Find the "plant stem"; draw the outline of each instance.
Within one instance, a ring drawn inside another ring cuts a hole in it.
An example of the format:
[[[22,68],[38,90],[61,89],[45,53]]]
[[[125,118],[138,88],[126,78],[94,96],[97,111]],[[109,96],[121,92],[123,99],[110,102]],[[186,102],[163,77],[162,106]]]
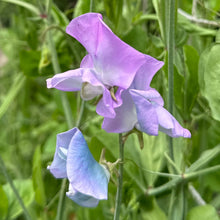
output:
[[[174,94],[173,95],[174,87],[174,64],[173,66],[174,61],[174,57],[175,37],[175,0],[169,0],[169,4],[167,16],[168,22],[168,39],[167,43],[168,57],[168,99],[168,111],[172,114],[173,114]],[[173,139],[171,138],[169,138],[169,151],[171,159],[174,161],[173,144]]]
[[[116,202],[115,207],[114,220],[119,220],[120,214],[120,210],[122,198],[122,194],[123,180],[123,171],[124,155],[124,142],[122,138],[122,134],[119,134],[119,157],[120,161],[119,166],[119,171],[118,184],[116,196]]]
[[[0,157],[0,166],[5,177],[16,197],[20,205],[23,210],[25,217],[27,220],[31,220],[32,219],[29,214],[24,204],[22,199],[19,194],[10,176],[8,175],[7,170],[5,166],[4,162],[1,156]]]

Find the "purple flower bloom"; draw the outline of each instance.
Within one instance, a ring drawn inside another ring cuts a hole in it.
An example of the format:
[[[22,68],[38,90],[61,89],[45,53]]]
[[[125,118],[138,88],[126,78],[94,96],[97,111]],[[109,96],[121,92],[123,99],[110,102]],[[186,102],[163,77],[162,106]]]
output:
[[[107,169],[103,166],[96,162],[92,155],[82,134],[76,127],[66,132],[57,135],[56,152],[52,164],[48,168],[53,175],[57,178],[68,178],[69,182],[69,190],[66,194],[68,197],[78,204],[82,206],[89,207],[96,207],[100,200],[106,200],[108,191],[108,184],[110,175]]]
[[[148,74],[154,74],[160,67],[162,63],[145,54],[139,52],[122,41],[115,35],[103,21],[101,14],[93,13],[87,13],[72,20],[66,29],[67,33],[79,41],[86,49],[88,53],[83,59],[79,69],[71,70],[54,76],[54,77],[47,80],[47,88],[54,88],[65,91],[81,91],[81,97],[85,100],[89,100],[99,95],[103,95],[96,108],[97,113],[104,117],[113,118],[116,116],[115,109],[119,107],[122,103],[121,92],[126,89],[129,88],[136,74],[143,65],[147,66]],[[114,95],[114,90],[117,90]]]
[[[182,128],[176,119],[164,108],[163,109],[164,102],[162,98],[158,92],[154,89],[150,87],[150,83],[153,77],[156,72],[154,68],[149,69],[147,65],[143,65],[139,70],[135,77],[133,82],[129,89],[122,92],[122,96],[123,104],[115,109],[116,115],[114,119],[105,117],[103,123],[102,128],[108,132],[119,133],[126,132],[133,129],[135,127],[139,130],[146,133],[150,135],[158,135],[158,131],[161,131],[172,137],[181,137],[190,138],[191,136],[190,132],[186,129]],[[162,62],[155,61],[154,64],[160,67],[164,64]]]

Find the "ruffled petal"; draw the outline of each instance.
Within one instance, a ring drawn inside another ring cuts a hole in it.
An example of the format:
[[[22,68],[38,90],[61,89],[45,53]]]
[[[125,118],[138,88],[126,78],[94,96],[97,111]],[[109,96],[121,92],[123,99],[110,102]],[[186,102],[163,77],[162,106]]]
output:
[[[83,68],[81,68],[74,70],[70,70],[66,72],[58,74],[57,73],[54,77],[47,79],[47,88],[55,88],[59,90],[66,91],[78,91],[81,89],[82,83],[82,77],[84,70]]]
[[[156,73],[164,64],[164,62],[158,60],[150,56],[146,55],[146,62],[141,67],[138,71],[136,75],[135,76],[133,83],[135,89],[140,90],[145,90],[149,89],[151,81],[153,77]]]
[[[155,109],[157,113],[159,125],[159,130],[163,132],[172,137],[180,137],[189,138],[191,137],[191,133],[186,129],[184,129],[172,115],[164,108],[161,106],[157,105],[156,104]]]
[[[118,86],[127,89],[131,84],[138,69],[147,61],[148,58],[149,57],[139,52],[122,41],[118,38],[102,20],[101,14],[93,13],[87,13],[76,18],[72,20],[66,29],[66,32],[76,39],[84,46],[91,56],[93,61],[94,66],[96,70],[99,74],[100,79],[105,85],[112,86]]]
[[[144,92],[146,91],[140,91],[132,89],[129,91],[135,104],[137,114],[138,122],[139,126],[138,127],[141,131],[146,133],[150,135],[154,135],[157,136],[158,134],[158,130],[159,128],[157,115],[155,110],[153,106],[149,100],[144,96]],[[149,94],[147,94],[147,97],[149,97]]]
[[[103,199],[107,199],[109,175],[108,171],[102,166],[98,163],[95,160],[90,152],[86,142],[81,132],[75,127],[75,133],[71,140],[68,151],[67,158],[67,175],[71,185],[74,190],[81,193],[95,198],[100,200]]]
[[[105,117],[103,121],[102,128],[106,131],[110,133],[119,133],[126,132],[132,130],[137,121],[137,117],[135,107],[132,99],[129,93],[125,90],[126,91],[123,91],[121,97],[122,95],[123,104],[119,107],[115,109],[115,112],[116,114],[114,118],[109,118]]]
[[[57,135],[56,149],[53,161],[52,163],[48,168],[53,175],[57,178],[66,178],[67,176],[66,167],[67,157],[66,153],[67,154],[70,142],[76,131],[76,129],[72,129],[68,131],[61,133]]]
[[[71,184],[69,184],[69,190],[66,194],[69,198],[78,204],[78,205],[86,207],[96,207],[98,205],[99,201],[100,200],[92,197],[93,196],[86,195],[77,191],[72,188]]]

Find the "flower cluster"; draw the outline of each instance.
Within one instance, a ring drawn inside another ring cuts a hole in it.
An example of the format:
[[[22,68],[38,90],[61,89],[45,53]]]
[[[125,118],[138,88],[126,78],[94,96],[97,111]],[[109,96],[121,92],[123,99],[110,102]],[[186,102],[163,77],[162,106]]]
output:
[[[163,66],[163,62],[159,61],[148,55],[141,53],[120,40],[103,21],[101,14],[93,13],[87,13],[72,20],[67,27],[66,32],[77,40],[84,46],[88,53],[82,60],[79,68],[58,74],[47,80],[47,87],[65,91],[80,91],[82,99],[87,100],[91,100],[97,96],[101,97],[96,107],[96,112],[100,115],[104,117],[102,128],[108,132],[118,133],[127,132],[135,128],[150,135],[157,135],[161,131],[172,137],[180,137],[191,138],[190,132],[182,127],[174,117],[163,107],[164,103],[163,99],[157,91],[150,87],[151,80],[159,69]],[[100,199],[107,199],[107,188],[109,177],[108,171],[94,160],[90,152],[82,135],[78,129],[75,128],[57,136],[57,147],[53,163],[49,168],[55,177],[60,178],[68,178],[70,182],[68,196],[80,205],[92,207],[97,205]]]

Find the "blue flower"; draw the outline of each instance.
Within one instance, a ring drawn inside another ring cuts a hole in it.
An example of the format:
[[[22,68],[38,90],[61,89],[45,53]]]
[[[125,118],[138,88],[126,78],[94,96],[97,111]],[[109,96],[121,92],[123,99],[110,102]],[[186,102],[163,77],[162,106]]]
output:
[[[93,157],[83,136],[79,129],[74,128],[66,132],[58,134],[57,137],[56,150],[52,164],[48,168],[53,175],[57,178],[68,178],[69,182],[69,190],[66,194],[69,198],[78,204],[82,206],[89,207],[96,207],[100,200],[106,200],[108,192],[108,185],[110,174],[108,170],[104,166],[99,164]]]

